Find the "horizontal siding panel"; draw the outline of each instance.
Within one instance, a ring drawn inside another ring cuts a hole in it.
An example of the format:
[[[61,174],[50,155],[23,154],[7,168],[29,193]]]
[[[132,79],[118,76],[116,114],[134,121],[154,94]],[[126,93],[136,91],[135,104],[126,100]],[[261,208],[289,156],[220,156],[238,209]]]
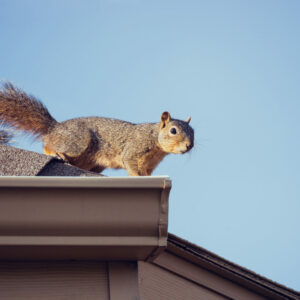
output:
[[[0,262],[0,299],[11,300],[31,299],[34,300],[87,300],[108,300],[108,284],[106,264],[97,262]]]

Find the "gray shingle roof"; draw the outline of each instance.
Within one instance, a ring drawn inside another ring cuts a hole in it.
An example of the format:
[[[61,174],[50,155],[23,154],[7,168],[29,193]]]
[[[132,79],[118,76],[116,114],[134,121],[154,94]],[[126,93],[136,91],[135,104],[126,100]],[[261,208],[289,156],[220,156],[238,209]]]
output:
[[[86,171],[70,165],[59,159],[42,154],[25,150],[20,149],[5,145],[0,145],[0,176],[100,176],[102,175],[87,171]]]

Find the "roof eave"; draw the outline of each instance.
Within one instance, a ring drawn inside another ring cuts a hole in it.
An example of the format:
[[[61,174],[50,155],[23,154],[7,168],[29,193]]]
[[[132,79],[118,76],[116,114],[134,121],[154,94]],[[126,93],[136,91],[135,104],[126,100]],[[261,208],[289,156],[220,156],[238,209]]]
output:
[[[172,181],[167,177],[141,177],[137,178],[129,177],[116,178],[66,177],[0,177],[0,259],[11,260],[77,259],[94,260],[144,260],[151,259],[166,247],[167,243],[168,209],[168,199]]]

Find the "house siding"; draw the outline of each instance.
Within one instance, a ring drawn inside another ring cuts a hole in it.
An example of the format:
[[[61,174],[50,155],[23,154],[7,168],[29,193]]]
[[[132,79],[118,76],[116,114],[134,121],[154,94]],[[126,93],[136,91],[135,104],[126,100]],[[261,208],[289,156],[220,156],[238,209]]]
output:
[[[161,277],[160,282],[166,281],[168,282],[172,278],[171,284],[168,290],[176,291],[177,298],[173,299],[191,299],[184,295],[194,290],[195,295],[199,295],[197,299],[214,299],[261,300],[271,299],[260,295],[250,290],[200,266],[196,265],[166,251],[163,253],[152,263],[150,268],[148,264],[140,263],[142,269],[144,268],[143,276],[147,278],[146,281],[153,282],[149,274],[153,273],[157,276]],[[170,298],[161,298],[165,300]],[[173,286],[171,285],[176,282]]]
[[[38,300],[65,300],[69,299],[76,300],[95,300],[109,300],[107,267],[106,263],[94,262],[55,262],[0,262],[0,299],[11,300],[19,300],[23,299]]]
[[[194,300],[220,300],[229,299],[195,283],[182,277],[175,274],[169,271],[149,263],[139,263],[139,276],[140,294],[142,300],[187,300],[185,299]]]

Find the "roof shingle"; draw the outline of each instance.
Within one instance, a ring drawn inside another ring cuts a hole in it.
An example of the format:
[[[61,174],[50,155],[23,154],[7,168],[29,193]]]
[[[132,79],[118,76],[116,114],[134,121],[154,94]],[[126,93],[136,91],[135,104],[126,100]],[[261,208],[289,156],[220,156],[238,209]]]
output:
[[[84,170],[70,165],[63,161],[53,157],[38,153],[30,151],[20,149],[5,145],[0,145],[0,176],[102,176],[99,174],[95,173]]]

